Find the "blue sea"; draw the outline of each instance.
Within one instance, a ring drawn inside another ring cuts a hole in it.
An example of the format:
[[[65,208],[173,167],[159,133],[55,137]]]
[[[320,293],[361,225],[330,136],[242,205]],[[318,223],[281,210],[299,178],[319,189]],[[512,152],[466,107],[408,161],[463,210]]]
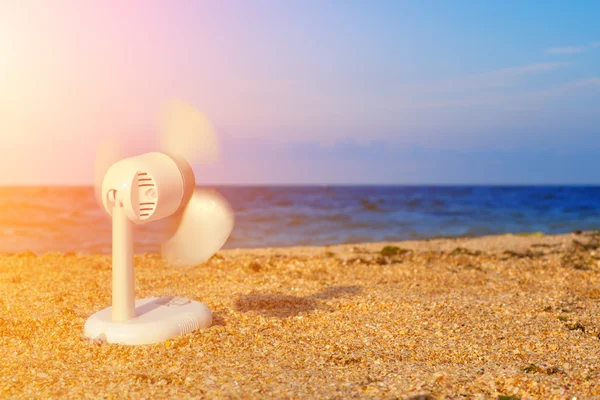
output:
[[[579,230],[600,230],[600,187],[400,186],[302,186],[246,187],[228,186],[214,188],[229,200],[235,212],[236,226],[224,248],[273,247],[303,245],[320,245],[444,237],[459,237],[522,232],[564,233]],[[92,187],[0,187],[0,252],[17,252],[28,250],[40,253],[52,251],[111,254],[111,225],[108,217],[96,202]],[[157,252],[165,236],[165,225],[154,221],[137,229],[135,239],[135,253]]]

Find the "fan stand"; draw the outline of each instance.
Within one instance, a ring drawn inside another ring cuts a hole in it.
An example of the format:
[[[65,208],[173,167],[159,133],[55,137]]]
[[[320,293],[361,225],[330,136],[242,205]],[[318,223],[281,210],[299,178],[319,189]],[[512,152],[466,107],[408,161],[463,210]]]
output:
[[[87,319],[84,328],[84,336],[93,339],[98,339],[111,343],[118,343],[128,345],[141,345],[159,343],[180,336],[184,335],[196,330],[210,327],[212,323],[212,314],[208,307],[202,303],[187,298],[169,297],[160,297],[135,300],[134,276],[133,267],[133,224],[125,214],[122,205],[115,204],[112,209],[112,306],[97,312]]]

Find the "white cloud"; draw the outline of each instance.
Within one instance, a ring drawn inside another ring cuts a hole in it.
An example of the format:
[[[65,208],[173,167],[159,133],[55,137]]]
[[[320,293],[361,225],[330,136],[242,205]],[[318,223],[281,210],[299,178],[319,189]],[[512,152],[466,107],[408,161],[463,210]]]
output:
[[[581,53],[585,51],[585,46],[572,46],[570,47],[561,47],[551,48],[544,51],[548,54],[563,55],[572,54],[576,54]]]
[[[559,55],[564,55],[579,54],[584,52],[590,49],[600,47],[600,42],[593,42],[587,45],[573,46],[557,47],[546,49],[545,52],[546,54]]]
[[[497,88],[506,87],[512,85],[520,78],[530,75],[547,72],[571,66],[573,64],[569,62],[548,62],[546,63],[538,63],[506,68],[469,75],[455,79],[433,82],[421,85],[413,85],[405,86],[403,89],[416,94],[447,93],[465,92],[468,90],[480,90],[488,88]]]
[[[530,64],[517,67],[501,69],[481,74],[482,77],[499,77],[499,78],[520,76],[532,73],[550,71],[559,68],[565,67],[571,65],[571,63],[563,62],[550,62],[548,63],[542,63]]]
[[[507,106],[514,109],[520,109],[532,107],[536,107],[551,99],[566,96],[573,95],[576,91],[586,89],[600,89],[600,77],[592,77],[556,85],[546,89],[529,92],[512,94],[494,94],[474,96],[466,99],[455,100],[436,102],[436,101],[413,104],[407,108],[418,110],[419,109],[446,109],[451,108],[455,109],[459,108],[485,106]]]
[[[522,97],[525,103],[529,102],[533,103],[540,102],[554,98],[570,95],[579,90],[593,88],[591,89],[600,88],[600,77],[592,77],[556,85],[544,90],[542,90],[528,94]]]

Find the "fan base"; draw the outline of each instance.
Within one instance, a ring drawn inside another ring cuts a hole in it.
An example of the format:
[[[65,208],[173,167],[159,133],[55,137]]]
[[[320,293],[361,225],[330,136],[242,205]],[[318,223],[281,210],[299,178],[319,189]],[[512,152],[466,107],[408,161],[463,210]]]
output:
[[[104,309],[92,315],[86,322],[84,328],[84,334],[87,338],[100,340],[110,343],[116,343],[128,345],[143,345],[163,342],[169,339],[184,335],[196,330],[210,327],[212,323],[212,314],[208,307],[202,303],[185,298],[171,297],[139,299],[135,303],[135,317],[131,320],[120,322],[112,321],[112,306]]]

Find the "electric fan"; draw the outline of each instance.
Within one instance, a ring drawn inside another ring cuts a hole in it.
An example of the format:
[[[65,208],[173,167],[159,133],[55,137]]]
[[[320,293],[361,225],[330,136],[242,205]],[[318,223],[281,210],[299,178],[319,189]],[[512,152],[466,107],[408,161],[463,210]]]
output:
[[[215,191],[197,189],[194,174],[190,163],[214,161],[218,154],[218,143],[210,123],[205,116],[189,104],[177,101],[168,106],[160,131],[160,152],[153,152],[122,159],[118,143],[107,143],[97,150],[95,169],[95,191],[97,199],[106,212],[112,217],[112,306],[93,314],[85,323],[84,334],[88,338],[129,345],[137,345],[157,343],[212,325],[212,314],[206,305],[191,299],[175,297],[160,297],[135,300],[133,257],[133,225],[179,216],[179,224],[173,236],[161,245],[161,253],[166,265],[178,267],[191,267],[206,261],[220,249],[229,237],[234,225],[234,217],[228,202]]]

